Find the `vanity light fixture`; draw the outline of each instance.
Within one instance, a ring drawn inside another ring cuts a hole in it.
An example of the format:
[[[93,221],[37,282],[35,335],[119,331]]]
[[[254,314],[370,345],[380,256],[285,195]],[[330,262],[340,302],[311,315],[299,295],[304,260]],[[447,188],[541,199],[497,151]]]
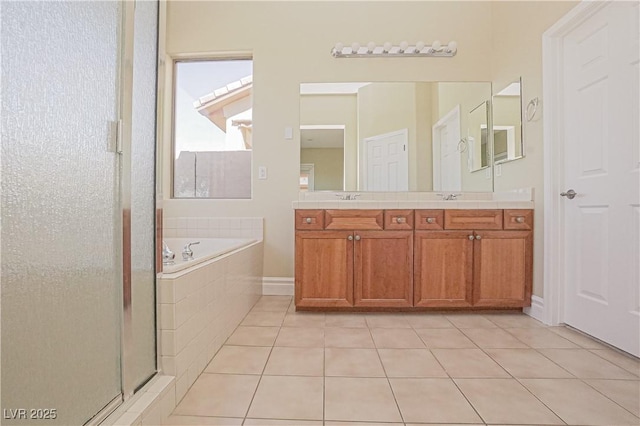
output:
[[[336,43],[331,52],[332,56],[336,58],[373,57],[452,57],[456,55],[457,51],[457,42],[451,41],[446,45],[442,45],[441,41],[435,40],[431,45],[427,45],[420,40],[413,45],[406,41],[402,41],[398,46],[386,41],[381,47],[372,42],[368,42],[363,48],[358,42],[354,42],[347,46],[340,42]]]

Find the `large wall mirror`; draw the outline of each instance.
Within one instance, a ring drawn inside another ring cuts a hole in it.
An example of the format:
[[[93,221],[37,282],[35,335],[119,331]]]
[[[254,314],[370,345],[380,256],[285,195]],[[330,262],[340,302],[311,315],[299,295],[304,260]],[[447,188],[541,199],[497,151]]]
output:
[[[522,88],[521,79],[517,79],[493,95],[492,99],[493,111],[494,163],[498,164],[519,159],[525,156],[523,131],[522,126],[522,117],[523,113],[522,102]]]
[[[488,118],[488,101],[492,98],[491,82],[359,82],[355,83],[305,83],[300,86],[300,190],[367,191],[493,191],[493,185],[489,144],[487,129],[491,127]]]

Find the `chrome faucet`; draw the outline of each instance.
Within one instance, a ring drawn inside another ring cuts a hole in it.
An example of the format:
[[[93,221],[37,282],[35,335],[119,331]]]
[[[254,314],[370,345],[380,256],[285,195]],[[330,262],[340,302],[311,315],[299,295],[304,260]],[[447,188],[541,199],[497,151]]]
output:
[[[175,252],[171,251],[167,244],[163,240],[162,259],[164,265],[169,265],[174,263],[175,256]]]
[[[185,245],[183,250],[182,252],[182,256],[184,261],[193,260],[193,251],[191,250],[191,246],[194,245],[200,244],[199,240],[198,242],[192,242]]]
[[[447,194],[441,193],[439,193],[435,195],[441,196],[443,200],[456,200],[458,196],[462,195],[458,193],[459,194],[451,193]]]
[[[362,194],[335,194],[337,198],[338,197],[342,200],[355,200]]]

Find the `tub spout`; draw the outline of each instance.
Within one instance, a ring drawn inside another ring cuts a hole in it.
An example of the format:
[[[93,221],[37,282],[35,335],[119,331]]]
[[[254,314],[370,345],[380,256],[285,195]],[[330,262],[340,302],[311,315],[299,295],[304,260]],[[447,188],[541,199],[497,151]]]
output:
[[[169,265],[174,263],[175,256],[175,252],[171,251],[167,244],[163,241],[162,258],[163,264]]]
[[[197,241],[196,242],[192,242],[185,245],[183,250],[182,255],[184,261],[193,260],[193,251],[191,250],[191,246],[194,245],[201,244],[199,243],[201,242]]]

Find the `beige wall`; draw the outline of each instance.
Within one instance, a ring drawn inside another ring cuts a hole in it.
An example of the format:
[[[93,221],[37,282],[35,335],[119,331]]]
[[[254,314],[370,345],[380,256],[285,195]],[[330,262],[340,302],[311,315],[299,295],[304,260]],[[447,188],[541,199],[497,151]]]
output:
[[[325,190],[341,191],[343,187],[343,167],[344,150],[340,148],[325,148],[313,149],[301,149],[300,158],[301,163],[309,164],[314,164],[314,191]]]
[[[494,190],[499,191],[525,187],[533,187],[535,200],[534,237],[534,277],[533,294],[543,297],[543,243],[543,208],[543,161],[542,142],[543,134],[542,111],[544,104],[542,97],[542,48],[541,37],[542,33],[578,3],[577,1],[554,1],[546,2],[527,1],[523,2],[492,2],[492,21],[493,35],[491,61],[495,94],[521,76],[524,106],[534,97],[538,97],[542,100],[534,121],[523,123],[525,158],[500,165],[503,173],[494,179]]]
[[[260,215],[265,217],[265,276],[293,277],[293,213],[290,203],[298,197],[300,108],[299,101],[300,82],[342,81],[496,81],[498,88],[522,74],[525,100],[541,95],[540,35],[547,27],[568,10],[573,3],[537,2],[339,2],[200,2],[174,1],[168,3],[166,45],[169,63],[172,57],[210,54],[216,52],[251,52],[254,59],[254,107],[253,200],[169,200],[171,156],[167,112],[162,116],[165,122],[163,164],[164,211],[167,216],[208,216]],[[334,59],[328,52],[336,42],[405,41],[457,40],[459,49],[455,58],[377,58],[368,60]],[[528,158],[520,161],[528,170],[516,176],[507,185],[504,177],[496,183],[498,188],[532,186],[537,187],[536,276],[535,293],[541,295],[542,206],[541,201],[542,167],[541,147],[542,125],[539,120],[525,127]],[[268,180],[257,180],[257,166],[268,166]],[[503,166],[503,173],[521,169],[517,162]],[[284,127],[294,128],[293,140],[284,139]],[[331,22],[331,30],[327,31],[326,22]]]

